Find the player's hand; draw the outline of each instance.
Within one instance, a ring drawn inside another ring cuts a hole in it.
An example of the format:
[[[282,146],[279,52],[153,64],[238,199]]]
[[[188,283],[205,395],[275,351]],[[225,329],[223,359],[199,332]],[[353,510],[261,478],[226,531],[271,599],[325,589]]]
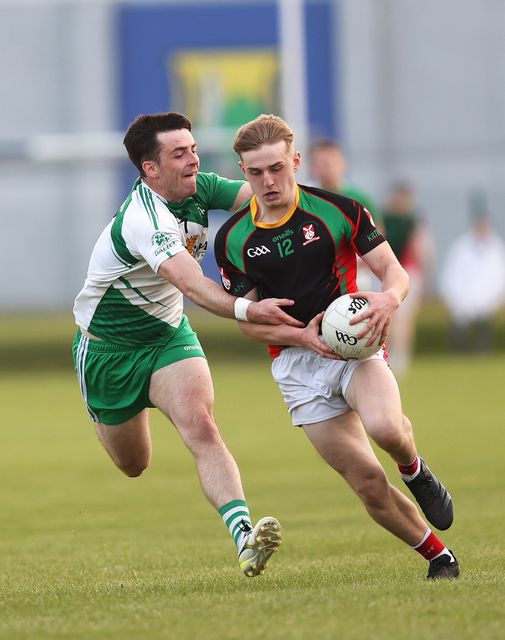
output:
[[[380,337],[380,344],[384,343],[387,337],[394,313],[399,306],[401,302],[393,291],[376,292],[372,291],[360,291],[349,294],[353,299],[361,297],[366,299],[370,306],[351,320],[350,324],[356,324],[368,318],[369,320],[366,327],[357,335],[358,339],[362,338],[372,330],[370,337],[367,342],[367,346],[371,345]]]
[[[269,324],[273,325],[286,324],[294,327],[303,328],[304,324],[292,317],[280,308],[293,305],[295,301],[288,299],[267,298],[257,302],[253,302],[247,309],[247,316],[249,321],[260,324]]]
[[[321,340],[320,333],[320,324],[324,315],[323,311],[313,318],[307,326],[300,332],[300,345],[309,348],[323,357],[335,360],[342,360],[343,358],[335,353],[325,342]]]

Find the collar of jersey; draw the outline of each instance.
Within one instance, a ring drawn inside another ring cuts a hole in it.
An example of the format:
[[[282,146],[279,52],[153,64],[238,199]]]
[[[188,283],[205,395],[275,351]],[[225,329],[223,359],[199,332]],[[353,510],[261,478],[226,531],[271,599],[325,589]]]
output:
[[[168,206],[168,201],[151,187],[141,178],[140,177],[140,182],[144,188],[148,189],[150,191],[161,200],[164,204]]]
[[[144,180],[140,178],[141,184],[147,189],[148,189],[156,196],[161,200],[163,204],[169,208],[175,208],[184,204],[188,198],[181,201],[169,201],[147,184]]]
[[[250,209],[253,222],[255,226],[266,229],[279,227],[283,225],[291,218],[295,211],[298,206],[300,197],[298,185],[296,187],[295,202],[286,213],[280,220],[274,223],[266,223],[260,222],[255,220],[258,210],[256,196],[252,196],[250,203]]]

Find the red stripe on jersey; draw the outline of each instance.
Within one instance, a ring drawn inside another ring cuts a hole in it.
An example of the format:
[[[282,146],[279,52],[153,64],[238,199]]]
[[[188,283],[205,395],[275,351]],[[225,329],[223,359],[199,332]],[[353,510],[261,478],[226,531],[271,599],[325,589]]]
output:
[[[344,237],[342,237],[340,243],[339,251],[335,254],[335,262],[333,266],[333,272],[338,278],[338,286],[341,287],[343,281],[345,284],[345,288],[340,294],[351,293],[358,291],[356,282],[357,270],[357,264],[355,251],[351,250]],[[338,273],[338,268],[346,270],[342,273]],[[337,290],[335,288],[332,294]]]
[[[351,241],[353,245],[356,252],[358,253],[354,242],[355,239],[360,225],[361,212],[362,208],[358,207],[358,216],[354,232],[352,236]],[[356,200],[353,201],[354,204],[355,209],[357,204],[358,204]]]
[[[351,259],[353,263],[343,262],[347,269],[347,272],[343,275],[346,285],[347,293],[351,293],[357,291],[356,278],[357,273],[356,256],[355,258],[356,249],[349,251],[349,246],[343,236],[342,236],[339,249],[343,258],[346,253],[352,254]],[[319,220],[325,228],[329,237],[332,239],[334,247],[335,263],[337,262],[338,257],[336,241],[325,220],[312,211],[308,211],[299,207],[299,211],[300,211]],[[353,234],[351,241],[357,233],[359,226],[357,225],[354,227],[352,220],[335,204],[319,196],[315,196],[332,205],[349,221],[353,229]]]

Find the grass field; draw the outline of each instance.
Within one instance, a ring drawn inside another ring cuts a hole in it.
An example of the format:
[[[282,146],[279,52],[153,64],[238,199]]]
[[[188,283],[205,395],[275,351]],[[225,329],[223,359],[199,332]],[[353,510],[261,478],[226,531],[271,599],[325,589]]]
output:
[[[98,445],[81,403],[77,382],[70,371],[21,373],[0,376],[0,405],[2,409],[2,524],[0,538],[0,639],[89,639],[276,639],[339,638],[347,640],[426,637],[431,639],[504,639],[505,563],[503,544],[505,480],[503,398],[504,358],[499,356],[480,359],[420,358],[402,385],[405,409],[415,424],[419,448],[450,489],[455,502],[455,525],[441,537],[458,554],[463,574],[458,583],[426,583],[426,561],[370,521],[344,482],[319,460],[302,433],[290,427],[285,409],[269,374],[267,358],[248,362],[212,362],[217,399],[216,413],[224,435],[241,468],[253,517],[274,514],[284,523],[284,543],[264,578],[247,579],[239,573],[233,545],[223,524],[201,495],[192,460],[170,425],[154,410],[152,416],[154,455],[151,468],[140,478],[128,479],[118,472]],[[380,455],[397,487],[402,485],[391,463]]]

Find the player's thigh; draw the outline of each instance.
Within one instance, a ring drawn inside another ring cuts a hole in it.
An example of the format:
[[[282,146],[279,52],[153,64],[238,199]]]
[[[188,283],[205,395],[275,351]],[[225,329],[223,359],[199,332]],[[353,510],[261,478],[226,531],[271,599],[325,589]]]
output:
[[[366,483],[385,479],[385,474],[370,444],[362,423],[359,417],[355,411],[347,411],[346,413],[322,422],[303,426],[305,433],[323,459],[346,479],[353,489],[359,492],[360,488]]]
[[[170,364],[154,372],[152,376],[149,391],[150,401],[166,415],[170,418],[179,431],[209,426],[213,423],[212,413],[214,398],[214,391],[210,371],[206,359],[202,357],[191,357]]]
[[[358,413],[368,434],[375,438],[387,432],[403,429],[403,417],[399,389],[395,378],[385,361],[377,359],[365,361],[355,369],[348,385],[344,390],[344,395],[348,405]]]
[[[148,410],[144,409],[139,414],[123,423],[112,426],[100,423],[96,423],[96,431],[98,438],[117,466],[129,475],[139,475],[149,465],[151,458],[151,440],[149,426]]]

